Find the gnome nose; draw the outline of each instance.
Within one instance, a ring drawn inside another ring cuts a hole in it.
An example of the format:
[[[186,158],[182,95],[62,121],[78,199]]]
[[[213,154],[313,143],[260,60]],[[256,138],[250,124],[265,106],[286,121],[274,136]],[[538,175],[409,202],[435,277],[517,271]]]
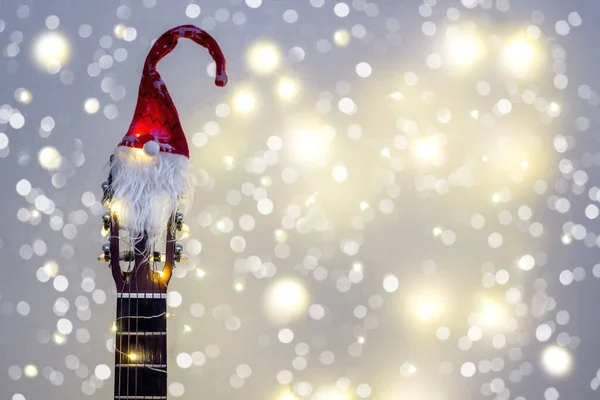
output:
[[[156,141],[152,140],[147,142],[146,142],[143,147],[144,152],[149,156],[153,157],[158,155],[160,150],[160,146],[159,145]]]

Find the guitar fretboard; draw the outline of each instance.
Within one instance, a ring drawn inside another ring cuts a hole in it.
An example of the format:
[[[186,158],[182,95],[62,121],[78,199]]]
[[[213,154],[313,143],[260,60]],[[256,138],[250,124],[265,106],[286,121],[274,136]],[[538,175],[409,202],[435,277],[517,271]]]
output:
[[[126,294],[118,294],[117,301],[117,314],[115,343],[116,347],[115,356],[115,389],[114,396],[115,400],[158,400],[167,399],[167,307],[165,294]]]

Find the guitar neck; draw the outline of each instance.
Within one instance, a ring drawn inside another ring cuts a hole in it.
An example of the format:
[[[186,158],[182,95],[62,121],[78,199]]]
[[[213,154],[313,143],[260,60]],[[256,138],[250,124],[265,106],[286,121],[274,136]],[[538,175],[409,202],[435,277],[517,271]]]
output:
[[[117,310],[115,348],[115,381],[114,400],[167,400],[167,314],[166,293],[119,293],[117,299]]]

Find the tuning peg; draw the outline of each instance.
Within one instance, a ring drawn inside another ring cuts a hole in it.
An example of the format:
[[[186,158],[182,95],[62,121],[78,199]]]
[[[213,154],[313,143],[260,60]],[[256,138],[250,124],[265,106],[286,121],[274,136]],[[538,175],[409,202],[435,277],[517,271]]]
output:
[[[174,259],[176,262],[180,262],[182,258],[184,247],[183,249],[183,245],[179,244],[177,244],[175,245],[174,254]]]
[[[111,217],[110,213],[105,213],[102,218],[103,222],[103,227],[105,230],[109,230],[110,229]]]
[[[152,259],[151,261],[157,262],[161,262],[161,252],[154,251]]]
[[[104,261],[106,262],[110,261],[110,244],[106,243],[102,245],[102,249],[104,256]]]
[[[175,216],[176,228],[177,231],[182,231],[183,227],[183,214],[178,212]]]

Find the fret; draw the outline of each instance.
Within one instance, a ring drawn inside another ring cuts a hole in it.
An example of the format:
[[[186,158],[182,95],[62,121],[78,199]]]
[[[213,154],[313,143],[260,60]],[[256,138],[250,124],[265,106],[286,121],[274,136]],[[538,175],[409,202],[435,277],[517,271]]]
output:
[[[116,362],[122,365],[130,365],[142,363],[155,364],[166,364],[167,334],[161,335],[121,335],[116,338],[115,342],[115,346],[117,350],[116,354],[121,357],[116,357]],[[135,353],[134,359],[130,356]]]
[[[121,332],[117,331],[115,335],[132,336],[139,336],[137,335],[144,336],[157,336],[166,335],[167,333],[166,331],[160,332]]]
[[[117,298],[122,298],[143,299],[166,299],[167,296],[166,293],[117,293]]]
[[[141,364],[137,363],[139,364],[117,364],[116,367],[121,368],[143,368],[141,367],[158,369],[165,368],[166,370],[167,364]]]
[[[166,400],[168,396],[114,396],[115,400]]]
[[[117,300],[117,319],[115,323],[118,332],[165,332],[167,327],[166,317],[167,305],[165,299],[122,298]]]
[[[120,398],[149,398],[166,399],[167,393],[167,381],[166,366],[160,367],[156,367],[152,366],[152,368],[161,369],[166,372],[162,372],[147,368],[140,368],[144,364],[139,364],[140,367],[122,367],[116,363],[115,374],[115,399]]]

